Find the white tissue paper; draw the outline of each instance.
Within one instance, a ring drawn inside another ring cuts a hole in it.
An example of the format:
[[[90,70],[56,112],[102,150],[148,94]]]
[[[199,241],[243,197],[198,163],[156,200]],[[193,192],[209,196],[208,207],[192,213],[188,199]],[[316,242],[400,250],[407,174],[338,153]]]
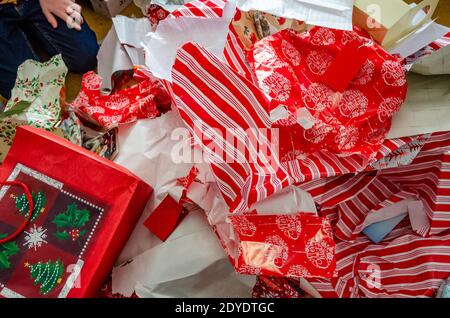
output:
[[[141,298],[171,297],[227,297],[251,297],[252,289],[256,281],[255,277],[239,275],[235,272],[214,233],[205,218],[203,211],[191,211],[179,226],[172,234],[167,241],[133,258],[131,262],[115,268],[112,275],[112,292],[128,296],[135,292]]]
[[[236,0],[238,8],[243,11],[257,10],[275,15],[281,17],[294,19],[303,21],[307,24],[345,30],[352,30],[353,0],[272,0],[268,1],[254,0]]]
[[[431,54],[420,59],[413,65],[411,70],[412,72],[424,75],[435,75],[450,74],[450,44],[445,45],[447,46],[441,48],[437,51]]]
[[[166,241],[162,242],[144,227],[143,222],[158,205],[167,193],[174,194],[178,178],[186,177],[194,163],[175,163],[172,157],[172,149],[181,142],[179,138],[174,137],[173,132],[184,126],[177,112],[171,111],[158,118],[143,120],[119,127],[119,146],[121,150],[115,162],[125,167],[154,187],[153,196],[119,258],[117,264],[122,264],[113,269],[112,282],[112,291],[129,297],[134,291],[140,297],[250,297],[255,278],[251,276],[243,276],[236,273],[201,209],[191,211]],[[201,176],[202,180],[213,181],[212,179]]]
[[[389,49],[389,54],[398,54],[404,58],[406,58],[413,54],[417,52],[421,49],[427,46],[431,43],[441,38],[445,35],[450,32],[450,28],[444,26],[436,23],[432,21],[430,21],[404,38],[398,41],[394,46]]]
[[[173,131],[184,125],[181,119],[175,111],[171,111],[159,117],[152,119],[144,119],[131,124],[119,126],[119,131],[118,140],[120,152],[114,161],[137,175],[144,181],[152,186],[154,190],[152,197],[129,240],[118,259],[119,264],[162,242],[151,233],[143,224],[153,210],[158,206],[169,190],[174,188],[178,178],[187,176],[193,164],[191,163],[175,165],[171,159],[171,152],[173,148],[179,141],[175,139],[171,138]]]
[[[392,125],[387,137],[389,139],[399,138],[409,136],[450,130],[450,92],[449,85],[450,75],[428,76],[424,76],[409,73],[408,76],[408,90],[406,102],[401,108],[399,112],[393,117]]]
[[[184,44],[188,42],[195,42],[206,48],[212,53],[221,58],[223,54],[229,29],[229,25],[235,14],[236,8],[233,2],[227,2],[224,8],[222,17],[218,18],[206,18],[201,19],[193,17],[181,17],[174,19],[170,18],[160,21],[156,30],[154,33],[149,33],[142,43],[146,53],[146,64],[154,76],[161,79],[171,81],[171,71],[176,58],[177,50]]]
[[[151,31],[151,24],[147,18],[134,19],[123,16],[117,16],[113,18],[113,26],[108,33],[103,42],[97,56],[98,64],[98,74],[103,78],[102,89],[111,90],[111,75],[115,72],[121,70],[129,70],[135,65],[144,65],[145,61],[145,54],[141,43],[147,33]]]

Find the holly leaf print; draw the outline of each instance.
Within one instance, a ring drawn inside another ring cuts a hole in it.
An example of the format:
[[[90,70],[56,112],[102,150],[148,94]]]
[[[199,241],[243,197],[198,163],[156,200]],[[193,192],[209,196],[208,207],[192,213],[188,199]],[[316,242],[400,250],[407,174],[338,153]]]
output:
[[[75,227],[80,228],[84,226],[90,219],[90,214],[88,210],[84,209],[82,210],[77,210],[76,221]]]
[[[61,240],[68,240],[70,238],[69,234],[65,231],[63,232],[55,232],[55,237]]]
[[[67,209],[66,214],[68,217],[68,221],[70,226],[73,227],[76,221],[76,211],[77,209],[76,204],[70,204]]]
[[[5,243],[0,247],[4,250],[3,253],[5,253],[6,256],[11,256],[17,254],[19,251],[19,249],[16,243],[14,242],[7,242],[9,243]]]
[[[68,205],[66,211],[58,215],[54,218],[53,223],[56,224],[57,228],[64,228],[64,231],[59,231],[54,234],[57,239],[63,240],[67,240],[71,239],[76,242],[78,239],[86,234],[86,230],[81,228],[89,221],[91,217],[90,212],[86,209],[78,209],[75,203]]]
[[[65,228],[70,226],[70,217],[67,215],[63,213],[57,215],[52,222],[59,228]]]
[[[11,265],[9,261],[8,257],[5,252],[0,252],[0,269],[6,269],[10,268]]]
[[[82,237],[86,234],[87,231],[85,230],[81,230],[79,233],[79,237],[81,238]]]

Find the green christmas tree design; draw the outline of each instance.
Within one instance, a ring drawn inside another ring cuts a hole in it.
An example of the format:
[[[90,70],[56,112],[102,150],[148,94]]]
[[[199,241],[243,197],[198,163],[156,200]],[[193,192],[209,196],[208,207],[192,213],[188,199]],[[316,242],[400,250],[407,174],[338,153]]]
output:
[[[32,222],[40,215],[45,211],[46,196],[42,191],[37,193],[32,193],[33,207],[32,217],[30,222]],[[17,197],[13,194],[10,196],[15,199],[16,207],[18,210],[19,214],[27,218],[29,211],[29,203],[27,198],[25,194],[23,194]]]
[[[56,289],[57,285],[61,283],[64,270],[64,263],[58,259],[55,263],[50,260],[45,263],[39,262],[36,264],[31,265],[28,263],[24,264],[26,268],[29,268],[31,277],[34,281],[34,286],[40,285],[40,294],[45,295]]]
[[[75,203],[68,206],[66,211],[55,216],[53,222],[58,229],[64,229],[55,233],[56,237],[61,240],[65,240],[72,239],[72,241],[77,241],[86,234],[86,230],[81,228],[89,221],[91,216],[89,211],[85,209],[79,210]]]
[[[11,268],[11,264],[9,260],[9,257],[13,256],[19,252],[19,248],[15,242],[6,242],[8,243],[1,244],[0,247],[0,270],[4,269],[8,269]],[[7,234],[0,233],[0,239],[7,237]]]

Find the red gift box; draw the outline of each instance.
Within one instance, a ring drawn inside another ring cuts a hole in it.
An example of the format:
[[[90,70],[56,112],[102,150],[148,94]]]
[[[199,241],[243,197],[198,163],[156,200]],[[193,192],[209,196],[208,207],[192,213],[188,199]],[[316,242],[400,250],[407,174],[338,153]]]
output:
[[[65,297],[74,298],[94,296],[103,284],[140,216],[152,192],[152,188],[127,170],[82,148],[43,130],[24,126],[18,128],[13,144],[0,171],[0,180],[13,180],[25,183],[33,196],[33,213],[30,223],[22,234],[12,241],[0,246],[0,296],[5,297]],[[23,190],[19,187],[3,186],[0,190],[0,235],[5,236],[14,231],[28,215],[28,201],[23,198]]]

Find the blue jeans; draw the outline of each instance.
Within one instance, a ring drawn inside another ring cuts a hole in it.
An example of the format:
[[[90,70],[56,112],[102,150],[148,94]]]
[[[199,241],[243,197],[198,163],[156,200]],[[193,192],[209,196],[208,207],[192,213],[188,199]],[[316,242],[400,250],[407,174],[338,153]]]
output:
[[[69,70],[76,73],[84,73],[95,68],[97,64],[96,56],[99,49],[95,33],[89,27],[85,21],[80,32],[68,27],[65,21],[57,18],[58,26],[55,30],[47,21],[40,7],[39,0],[19,0],[16,6],[10,4],[0,5],[0,95],[6,98],[10,98],[10,94],[15,82],[18,66],[28,59],[40,60],[38,53],[46,53],[50,57],[58,54],[62,54],[63,59]]]

